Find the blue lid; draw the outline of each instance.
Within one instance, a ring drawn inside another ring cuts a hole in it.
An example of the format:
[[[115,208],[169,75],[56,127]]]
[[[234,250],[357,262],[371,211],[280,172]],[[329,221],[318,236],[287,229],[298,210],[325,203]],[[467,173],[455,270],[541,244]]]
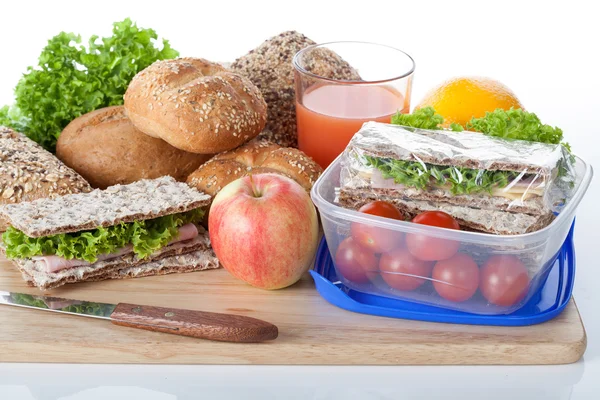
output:
[[[321,296],[331,303],[341,308],[355,312],[379,316],[437,322],[463,324],[506,326],[520,326],[531,325],[544,322],[553,318],[560,314],[568,303],[572,294],[575,270],[575,259],[573,241],[574,222],[569,233],[551,268],[546,269],[547,276],[541,278],[547,280],[524,306],[511,314],[505,315],[485,315],[473,314],[369,294],[358,292],[343,285],[338,278],[324,237],[318,249],[314,267],[310,272],[315,282],[316,287]]]

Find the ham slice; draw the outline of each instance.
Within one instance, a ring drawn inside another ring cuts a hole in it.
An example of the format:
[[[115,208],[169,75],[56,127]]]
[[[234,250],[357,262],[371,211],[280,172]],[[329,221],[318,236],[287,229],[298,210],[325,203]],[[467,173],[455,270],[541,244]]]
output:
[[[68,260],[55,255],[50,255],[46,256],[39,256],[33,257],[34,261],[44,261],[46,272],[53,273],[64,269],[90,265],[90,263],[84,260],[76,259]],[[199,233],[197,228],[193,223],[189,223],[180,227],[177,238],[171,241],[168,245],[192,239],[198,236]],[[98,261],[104,261],[116,258],[132,252],[134,246],[128,245],[112,253],[98,255]]]
[[[195,224],[191,223],[189,223],[180,227],[179,230],[177,238],[171,241],[169,244],[171,244],[192,239],[198,236],[199,234],[198,230]]]

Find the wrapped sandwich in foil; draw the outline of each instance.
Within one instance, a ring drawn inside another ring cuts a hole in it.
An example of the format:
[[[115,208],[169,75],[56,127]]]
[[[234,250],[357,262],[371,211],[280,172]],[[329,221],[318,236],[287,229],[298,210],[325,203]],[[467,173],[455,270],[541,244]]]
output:
[[[572,195],[575,177],[570,154],[564,146],[534,142],[496,138],[473,132],[454,132],[439,130],[425,130],[368,121],[353,138],[342,155],[339,195],[338,201],[342,207],[357,209],[366,203],[375,200],[389,201],[410,217],[424,211],[437,210],[449,213],[466,229],[497,234],[520,234],[538,230],[548,225]]]

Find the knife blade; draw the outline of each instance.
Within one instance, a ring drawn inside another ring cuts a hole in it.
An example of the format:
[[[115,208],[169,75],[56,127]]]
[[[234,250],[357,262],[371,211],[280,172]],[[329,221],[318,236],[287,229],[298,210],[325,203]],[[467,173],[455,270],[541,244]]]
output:
[[[0,291],[0,303],[14,306],[109,320],[116,325],[217,341],[248,343],[260,342],[277,338],[278,334],[277,326],[262,320],[246,316],[181,309],[150,306],[125,303],[112,304],[47,296]]]

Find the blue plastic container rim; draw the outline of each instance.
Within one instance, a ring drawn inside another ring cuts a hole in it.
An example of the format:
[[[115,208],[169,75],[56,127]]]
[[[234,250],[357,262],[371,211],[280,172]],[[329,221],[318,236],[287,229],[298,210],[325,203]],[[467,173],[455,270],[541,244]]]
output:
[[[570,300],[572,295],[575,273],[575,257],[573,240],[574,220],[569,233],[558,254],[559,255],[548,273],[558,273],[557,282],[551,286],[547,280],[530,301],[514,313],[505,315],[488,315],[472,314],[438,307],[359,292],[348,288],[338,281],[325,238],[322,239],[317,252],[314,268],[310,271],[318,291],[322,297],[332,304],[350,311],[378,316],[434,322],[462,324],[504,326],[525,326],[545,322],[559,315],[564,309]],[[542,298],[554,298],[553,302],[543,306],[539,305]]]

